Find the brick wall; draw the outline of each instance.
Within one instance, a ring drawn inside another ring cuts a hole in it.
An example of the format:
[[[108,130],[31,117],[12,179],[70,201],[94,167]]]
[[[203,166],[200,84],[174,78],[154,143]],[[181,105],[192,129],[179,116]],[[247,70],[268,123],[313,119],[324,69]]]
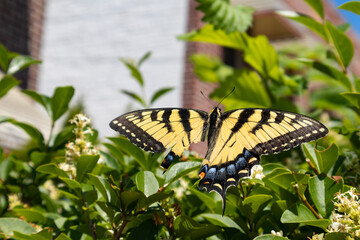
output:
[[[41,39],[45,5],[45,0],[0,0],[0,43],[4,45],[8,50],[20,53],[20,54],[29,55],[39,60],[40,53]],[[21,72],[15,76],[21,80],[21,87],[35,89],[36,87],[36,81],[38,74],[38,66],[33,66],[28,69]]]

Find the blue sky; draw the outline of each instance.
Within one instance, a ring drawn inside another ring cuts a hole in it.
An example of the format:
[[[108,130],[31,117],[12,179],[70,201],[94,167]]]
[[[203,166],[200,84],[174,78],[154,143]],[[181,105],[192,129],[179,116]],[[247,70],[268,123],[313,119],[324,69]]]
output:
[[[345,19],[345,20],[351,24],[352,28],[354,28],[358,36],[360,36],[360,16],[348,11],[344,10],[339,10],[341,14]],[[349,2],[349,0],[329,0],[337,7],[346,2]]]

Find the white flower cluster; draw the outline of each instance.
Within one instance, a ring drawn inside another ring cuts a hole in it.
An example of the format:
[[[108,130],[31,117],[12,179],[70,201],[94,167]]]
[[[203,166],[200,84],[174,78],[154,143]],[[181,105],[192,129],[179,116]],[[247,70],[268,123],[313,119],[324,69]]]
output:
[[[344,232],[349,234],[348,239],[358,239],[360,236],[360,207],[359,194],[357,194],[355,188],[351,188],[350,190],[344,193],[337,193],[335,197],[335,203],[334,201],[335,210],[332,214],[331,218],[332,224],[328,228],[328,232]]]
[[[264,177],[263,170],[262,166],[260,165],[256,165],[251,168],[251,173],[250,177],[253,178],[260,179],[260,180]]]
[[[60,164],[59,168],[69,173],[70,176],[75,177],[76,173],[75,163],[78,158],[82,155],[95,155],[99,154],[99,152],[88,139],[89,135],[93,135],[93,131],[90,125],[91,124],[91,120],[83,114],[76,114],[69,122],[76,125],[73,131],[76,137],[74,141],[66,144],[65,162]]]

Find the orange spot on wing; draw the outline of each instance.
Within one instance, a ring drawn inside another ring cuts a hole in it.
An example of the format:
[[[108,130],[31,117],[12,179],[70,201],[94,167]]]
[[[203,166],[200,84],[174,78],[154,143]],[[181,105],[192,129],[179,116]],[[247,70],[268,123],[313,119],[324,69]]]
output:
[[[205,172],[201,172],[199,175],[202,180],[205,176]]]

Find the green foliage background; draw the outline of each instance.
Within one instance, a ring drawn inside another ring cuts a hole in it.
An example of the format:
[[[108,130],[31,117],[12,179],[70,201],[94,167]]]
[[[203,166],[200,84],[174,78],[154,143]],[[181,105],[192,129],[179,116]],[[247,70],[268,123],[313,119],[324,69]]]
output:
[[[320,0],[306,1],[319,16],[321,21],[294,12],[284,11],[277,13],[302,24],[322,38],[325,43],[316,47],[292,46],[276,51],[265,36],[250,37],[246,32],[251,23],[253,10],[243,6],[232,7],[228,0],[198,0],[200,10],[204,12],[204,21],[208,22],[203,28],[178,37],[182,40],[210,43],[240,51],[245,67],[238,69],[227,65],[215,57],[197,53],[191,57],[195,72],[201,80],[219,84],[210,97],[219,101],[235,86],[236,90],[222,102],[226,110],[238,108],[257,107],[269,108],[302,113],[322,121],[331,130],[328,136],[314,143],[305,144],[293,150],[276,155],[262,157],[264,179],[243,179],[238,187],[229,188],[227,194],[227,207],[224,217],[221,213],[221,198],[214,193],[208,194],[197,189],[198,178],[197,173],[202,160],[192,155],[180,158],[164,174],[159,167],[164,155],[145,153],[122,137],[112,137],[100,145],[103,151],[96,155],[83,154],[75,159],[73,163],[76,168],[75,177],[60,168],[60,164],[65,162],[66,143],[75,141],[74,126],[68,125],[57,132],[52,131],[62,115],[69,113],[69,104],[76,90],[70,86],[58,87],[50,97],[28,90],[22,91],[45,109],[51,122],[52,129],[48,141],[36,127],[5,116],[0,116],[0,124],[9,123],[22,129],[30,136],[32,143],[24,150],[25,154],[0,152],[0,237],[15,239],[199,239],[302,239],[323,233],[324,239],[345,239],[350,236],[346,233],[327,232],[334,206],[334,194],[359,186],[359,166],[360,80],[348,70],[354,53],[352,42],[345,33],[349,25],[335,26],[324,18],[323,6]],[[12,88],[20,83],[12,74],[39,62],[29,57],[9,52],[0,44],[0,64],[3,74],[0,81],[0,98]],[[145,83],[139,68],[151,54],[147,53],[136,63],[127,59],[121,59],[142,89]],[[135,92],[121,91],[146,108],[172,88],[164,88],[157,91],[148,101]],[[339,7],[359,14],[360,2],[349,2]],[[96,141],[96,134],[85,139],[93,145]],[[283,237],[269,234],[273,231],[283,233]],[[19,201],[15,206],[11,196],[17,196]],[[46,187],[49,180],[53,186],[52,190]],[[298,99],[302,99],[306,104],[297,104]],[[53,190],[57,196],[50,195]]]

